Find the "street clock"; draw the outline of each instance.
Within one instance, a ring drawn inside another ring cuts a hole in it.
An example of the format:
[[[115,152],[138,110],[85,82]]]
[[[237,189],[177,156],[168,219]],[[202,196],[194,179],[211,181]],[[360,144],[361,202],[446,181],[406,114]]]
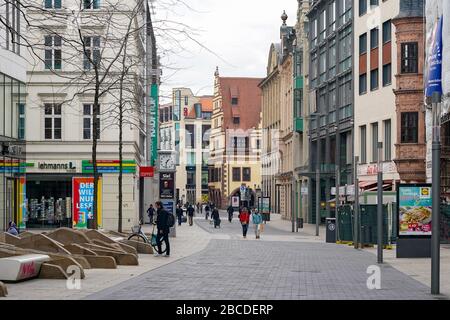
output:
[[[165,153],[161,152],[159,156],[160,157],[159,166],[160,171],[175,171],[176,169],[176,161],[175,154],[173,153]]]

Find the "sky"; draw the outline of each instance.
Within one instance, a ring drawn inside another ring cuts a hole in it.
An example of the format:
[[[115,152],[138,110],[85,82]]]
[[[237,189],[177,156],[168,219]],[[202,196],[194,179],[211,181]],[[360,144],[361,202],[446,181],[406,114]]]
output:
[[[282,23],[281,16],[285,9],[288,16],[287,25],[294,25],[296,21],[297,7],[297,0],[184,0],[190,8],[176,2],[180,0],[154,0],[154,24],[157,36],[157,43],[163,70],[161,93],[162,103],[167,102],[172,88],[179,87],[190,87],[195,95],[213,95],[214,68],[219,67],[220,75],[226,77],[265,77],[269,51],[271,43],[279,42],[279,29]]]

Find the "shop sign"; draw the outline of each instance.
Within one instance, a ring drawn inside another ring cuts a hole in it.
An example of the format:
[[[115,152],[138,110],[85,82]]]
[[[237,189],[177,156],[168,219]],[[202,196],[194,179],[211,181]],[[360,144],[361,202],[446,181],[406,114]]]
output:
[[[397,192],[398,214],[398,237],[430,237],[432,234],[432,189],[431,184],[415,185],[399,185]]]
[[[120,169],[120,164],[119,160],[97,160],[97,170],[99,174],[119,173]],[[136,173],[136,162],[133,160],[123,160],[122,163],[122,172],[125,174],[132,174]],[[93,174],[93,164],[91,160],[82,160],[82,173],[87,174]]]
[[[358,176],[373,176],[378,174],[378,165],[376,164],[361,164],[363,165],[358,165]],[[393,174],[397,173],[397,169],[396,164],[392,161],[390,162],[383,162],[382,165],[382,172],[385,174]]]
[[[140,167],[140,177],[154,177],[154,167],[150,166],[151,167]]]
[[[94,177],[73,177],[72,180],[73,214],[73,227],[79,229],[86,229],[88,220],[93,218],[94,187]],[[97,224],[100,229],[101,226],[101,186],[101,180],[99,177],[98,188],[98,197]]]
[[[38,161],[36,165],[39,170],[60,171],[68,171],[72,172],[76,171],[77,167],[78,167],[76,162],[74,161],[63,162],[47,161]]]

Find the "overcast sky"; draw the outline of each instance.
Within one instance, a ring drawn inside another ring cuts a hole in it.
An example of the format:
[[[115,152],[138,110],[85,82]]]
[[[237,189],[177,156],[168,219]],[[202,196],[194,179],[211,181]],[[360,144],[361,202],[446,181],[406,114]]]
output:
[[[288,15],[288,25],[294,25],[296,20],[297,6],[297,0],[185,0],[192,9],[181,6],[162,7],[162,1],[177,1],[175,0],[155,0],[154,6],[156,31],[159,36],[157,40],[163,66],[163,82],[161,95],[164,100],[173,87],[190,87],[195,94],[204,95],[213,94],[213,84],[215,67],[219,66],[221,76],[265,77],[270,44],[279,41],[279,29],[281,25],[281,15],[284,9]],[[183,30],[181,23],[187,25],[191,29],[186,29],[195,40],[187,39],[182,33],[162,31],[174,29]],[[175,21],[180,24],[168,23],[162,21]],[[198,41],[201,45],[194,43]]]

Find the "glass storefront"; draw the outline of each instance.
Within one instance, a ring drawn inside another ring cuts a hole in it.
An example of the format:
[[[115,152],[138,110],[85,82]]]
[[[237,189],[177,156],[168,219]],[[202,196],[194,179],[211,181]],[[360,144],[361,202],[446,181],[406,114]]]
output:
[[[19,108],[25,104],[26,89],[25,84],[5,75],[0,72],[0,230],[6,230],[9,222],[14,220],[19,227],[22,223],[24,212],[24,199],[23,190],[25,175],[25,170],[24,166],[25,158],[25,142],[19,138]]]
[[[72,227],[72,175],[53,175],[27,174],[26,196],[27,200],[27,217],[26,228],[47,228]]]

